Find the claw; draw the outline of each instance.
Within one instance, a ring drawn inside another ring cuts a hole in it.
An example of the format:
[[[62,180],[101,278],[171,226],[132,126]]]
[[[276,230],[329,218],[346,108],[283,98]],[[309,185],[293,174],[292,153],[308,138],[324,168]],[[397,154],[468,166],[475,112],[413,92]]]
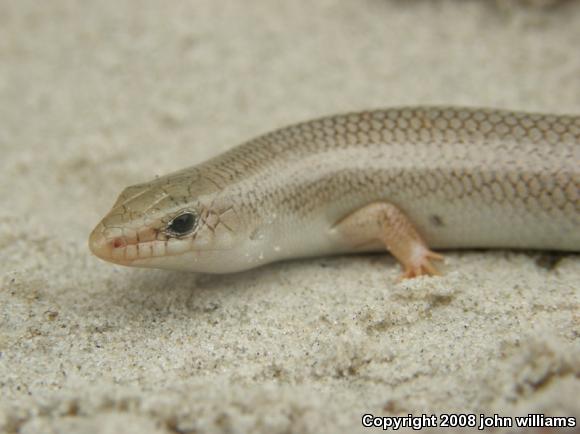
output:
[[[444,257],[442,255],[426,249],[419,257],[414,258],[413,262],[404,264],[405,272],[399,277],[398,281],[399,281],[425,275],[432,276],[442,276],[441,272],[431,263],[430,259],[434,261],[443,261]]]

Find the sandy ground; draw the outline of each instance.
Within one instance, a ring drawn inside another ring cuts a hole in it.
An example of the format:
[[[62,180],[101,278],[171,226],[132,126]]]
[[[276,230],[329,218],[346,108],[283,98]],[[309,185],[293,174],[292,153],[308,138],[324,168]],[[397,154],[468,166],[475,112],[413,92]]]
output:
[[[56,0],[49,2],[3,0],[0,11],[0,431],[11,433],[192,433],[215,432],[323,433],[363,431],[360,416],[454,412],[510,415],[534,413],[580,416],[579,257],[567,255],[552,270],[540,265],[541,255],[509,252],[450,252],[445,277],[395,284],[399,266],[386,254],[284,262],[237,275],[217,276],[122,268],[101,262],[88,252],[87,235],[123,187],[203,160],[260,133],[285,124],[335,112],[409,104],[457,104],[558,112],[580,112],[580,3],[571,1],[545,8],[506,1],[273,1],[269,0],[168,2],[103,0],[92,2]]]

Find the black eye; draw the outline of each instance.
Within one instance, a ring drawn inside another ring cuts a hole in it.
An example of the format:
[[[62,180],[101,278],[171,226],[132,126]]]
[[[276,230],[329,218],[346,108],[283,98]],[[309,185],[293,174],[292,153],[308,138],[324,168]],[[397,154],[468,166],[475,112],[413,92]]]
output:
[[[183,213],[172,220],[167,227],[168,231],[176,235],[185,235],[193,230],[197,222],[197,218],[194,214],[190,213]]]

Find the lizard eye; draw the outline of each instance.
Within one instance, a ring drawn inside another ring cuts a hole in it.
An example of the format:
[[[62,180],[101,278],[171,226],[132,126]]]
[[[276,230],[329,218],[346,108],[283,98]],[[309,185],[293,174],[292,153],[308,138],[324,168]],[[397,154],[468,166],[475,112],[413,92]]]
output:
[[[182,236],[187,234],[191,232],[197,225],[198,217],[191,212],[186,212],[179,215],[172,220],[167,226],[167,231],[173,235]]]

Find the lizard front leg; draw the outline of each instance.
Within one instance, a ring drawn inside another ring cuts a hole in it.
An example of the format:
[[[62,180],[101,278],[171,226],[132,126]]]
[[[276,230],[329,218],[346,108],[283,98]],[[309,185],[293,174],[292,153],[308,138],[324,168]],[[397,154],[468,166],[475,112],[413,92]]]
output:
[[[396,206],[388,202],[382,202],[371,203],[349,214],[338,221],[333,227],[346,241],[354,246],[359,246],[369,243],[379,241],[383,243],[388,251],[403,265],[404,272],[400,279],[415,277],[422,275],[441,275],[430,261],[434,260],[438,261],[443,260],[442,256],[430,250],[408,217]]]

